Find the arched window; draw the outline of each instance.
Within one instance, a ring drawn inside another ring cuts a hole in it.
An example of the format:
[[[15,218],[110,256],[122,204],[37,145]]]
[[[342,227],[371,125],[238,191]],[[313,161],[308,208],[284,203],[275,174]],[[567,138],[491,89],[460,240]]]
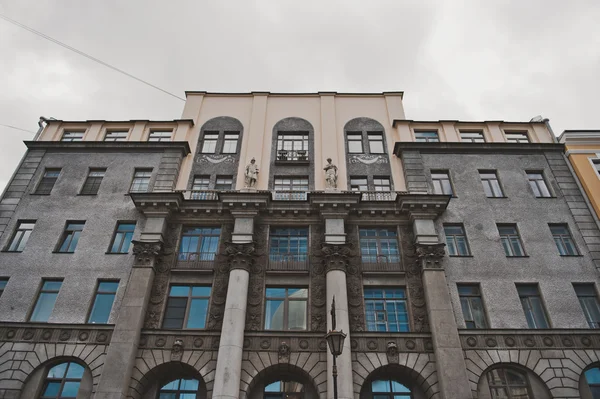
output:
[[[402,384],[396,381],[392,380],[375,380],[371,382],[372,399],[412,399],[411,390],[406,387]]]
[[[517,370],[510,368],[498,368],[492,370],[487,373],[487,379],[492,399],[528,399],[533,398],[530,392],[531,390],[525,374]]]
[[[592,394],[592,399],[600,399],[600,367],[595,367],[588,370],[584,373],[586,381],[590,390]]]
[[[160,389],[158,399],[198,399],[199,381],[195,379],[177,379],[166,384]]]
[[[74,398],[77,396],[84,372],[84,367],[74,362],[66,362],[57,365],[51,368],[48,373],[45,380],[44,385],[40,399],[51,399]]]
[[[277,381],[272,383],[265,386],[264,393],[264,399],[303,399],[305,390],[304,389],[304,385],[298,382],[292,381]]]

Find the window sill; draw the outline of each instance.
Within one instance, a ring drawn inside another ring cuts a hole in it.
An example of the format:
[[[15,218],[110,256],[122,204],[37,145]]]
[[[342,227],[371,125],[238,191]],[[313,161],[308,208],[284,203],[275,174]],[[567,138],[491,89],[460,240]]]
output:
[[[24,252],[22,251],[15,251],[5,250],[1,250],[0,253],[16,253],[18,254]]]
[[[306,159],[308,160],[275,160],[274,164],[277,165],[296,165],[305,166],[310,165],[310,160]]]
[[[487,199],[506,199],[510,197],[504,196],[492,197],[488,197],[486,196]]]
[[[551,196],[549,197],[534,197],[537,199],[554,199],[559,198],[555,196]]]
[[[53,251],[52,252],[52,253],[57,254],[74,254],[75,251],[69,252]]]
[[[560,257],[569,258],[576,258],[583,257],[585,256],[581,254],[567,255],[561,255],[559,254]]]
[[[520,256],[506,256],[506,258],[529,258],[529,256],[527,255],[524,255]]]
[[[128,252],[122,252],[124,253],[118,252],[108,252],[108,251],[104,253],[107,255],[127,255],[130,253]]]
[[[472,258],[475,256],[471,255],[448,255],[449,257],[454,258]]]
[[[93,194],[84,194],[80,193],[76,195],[79,196],[84,196],[86,197],[95,196],[99,195],[97,193]]]
[[[30,195],[37,196],[49,196],[50,194],[51,193],[46,194],[42,193],[37,193],[33,192],[35,193],[30,193]]]

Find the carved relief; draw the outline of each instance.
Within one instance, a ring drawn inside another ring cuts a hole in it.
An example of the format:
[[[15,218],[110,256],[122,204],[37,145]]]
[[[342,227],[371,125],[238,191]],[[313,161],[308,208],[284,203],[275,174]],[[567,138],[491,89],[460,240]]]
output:
[[[222,318],[224,313],[229,277],[229,267],[228,256],[226,253],[226,246],[225,242],[222,242],[219,249],[219,254],[216,258],[210,308],[208,317],[207,328],[209,330],[220,330],[222,325]],[[233,230],[233,225],[227,224],[222,226],[222,237],[229,238]]]
[[[395,342],[391,341],[392,342],[388,342],[386,352],[387,358],[389,363],[399,363],[399,352],[397,344]]]
[[[420,264],[424,268],[442,268],[442,261],[444,257],[445,253],[445,244],[441,243],[441,244],[424,245],[420,244],[416,244],[416,255]]]
[[[204,163],[219,164],[225,162],[223,163],[228,163],[232,164],[235,162],[235,158],[233,156],[225,155],[200,155],[196,157],[195,162],[200,164]]]
[[[184,348],[183,340],[179,339],[176,339],[174,343],[171,352],[171,361],[179,361],[182,359],[183,353],[183,346]]]
[[[362,277],[360,273],[362,264],[360,256],[354,254],[348,259],[346,279],[347,285],[348,305],[350,328],[351,332],[361,332],[365,330],[365,313],[363,299],[363,293],[362,288],[363,284]],[[357,226],[348,226],[347,242],[350,248],[358,248],[357,235]]]
[[[264,251],[256,252],[252,251],[252,255],[254,256],[250,270],[246,316],[246,329],[252,331],[257,331],[262,329],[262,314],[264,294],[264,286],[266,257]],[[265,225],[255,225],[254,235],[256,242],[256,248],[267,248],[267,230]]]
[[[400,243],[403,261],[407,271],[406,276],[406,280],[408,295],[412,318],[412,331],[419,332],[429,332],[430,328],[427,313],[425,298],[421,275],[421,258],[418,257],[417,249],[413,243],[413,235],[411,229],[406,226],[400,227]]]
[[[279,362],[289,362],[290,358],[291,350],[290,346],[285,342],[283,342],[279,345],[278,352],[278,358]]]
[[[311,299],[310,304],[311,308],[310,315],[311,313],[310,328],[313,331],[326,331],[326,284],[323,254],[320,250],[321,241],[324,234],[322,225],[313,225],[311,228],[311,248],[314,255],[311,258],[310,279]]]
[[[385,164],[389,163],[387,157],[379,155],[352,155],[349,159],[350,163],[353,164],[360,163],[369,165],[372,164]]]
[[[162,247],[162,243],[158,242],[145,242],[133,240],[133,252],[135,259],[134,265],[139,266],[152,266],[153,261],[161,254]]]

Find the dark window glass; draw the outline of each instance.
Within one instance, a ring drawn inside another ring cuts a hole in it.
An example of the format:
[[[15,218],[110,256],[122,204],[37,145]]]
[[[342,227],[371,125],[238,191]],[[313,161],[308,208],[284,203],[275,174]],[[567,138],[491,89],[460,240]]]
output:
[[[237,150],[239,138],[239,132],[225,132],[224,136],[224,140],[223,149],[222,153],[237,153]]]
[[[440,142],[439,138],[438,133],[437,131],[415,131],[415,141],[418,142]]]
[[[128,253],[133,236],[136,225],[135,223],[123,222],[119,222],[117,226],[111,247],[110,248],[110,253],[119,253],[123,254]]]
[[[81,141],[83,140],[84,132],[70,131],[65,131],[62,136],[61,141],[66,142],[72,142]]]
[[[9,279],[7,278],[0,278],[0,297],[2,296],[3,292],[4,291]]]
[[[304,399],[305,395],[305,390],[303,384],[295,381],[288,381],[276,381],[265,386],[263,398],[266,399]]]
[[[126,141],[128,136],[128,131],[110,131],[106,133],[104,140],[106,142],[117,142]]]
[[[50,194],[59,176],[61,169],[58,168],[54,169],[46,169],[42,178],[35,192],[37,194],[43,194],[47,195]]]
[[[529,140],[526,132],[505,132],[506,140],[507,142],[512,143],[529,143]]]
[[[347,134],[348,152],[349,153],[363,153],[362,133],[360,132],[350,132]]]
[[[276,262],[291,261],[306,261],[308,256],[308,228],[272,228],[270,232],[270,250],[269,254],[270,261]]]
[[[85,222],[68,222],[66,226],[61,240],[57,252],[66,253],[73,253],[75,250],[82,231],[84,227]]]
[[[590,283],[591,284],[574,284],[574,288],[587,321],[590,328],[600,328],[600,306],[596,292],[594,288],[594,284]]]
[[[108,322],[119,283],[118,281],[101,281],[98,285],[89,318],[88,323],[104,324]]]
[[[302,176],[291,176],[289,177],[275,177],[274,182],[274,191],[299,191],[304,192],[308,191],[308,177]]]
[[[512,257],[525,256],[523,245],[521,241],[519,233],[515,225],[497,225],[501,240],[505,253],[507,257]]]
[[[375,380],[371,382],[371,391],[373,399],[412,399],[411,390],[402,384],[396,381],[392,380]]]
[[[152,173],[152,169],[136,169],[132,183],[130,188],[130,192],[148,192],[151,177]]]
[[[488,198],[500,197],[504,197],[504,194],[500,185],[496,171],[479,171],[480,176],[483,187],[485,193]]]
[[[558,224],[556,225],[550,225],[550,229],[552,233],[554,240],[560,255],[563,256],[575,256],[579,255],[579,253],[572,238],[569,230],[567,224]]]
[[[89,173],[83,186],[80,194],[85,195],[96,195],[98,192],[106,171],[106,169],[90,169]]]
[[[368,191],[367,178],[365,177],[358,177],[354,176],[353,178],[351,175],[350,182],[351,191]]]
[[[7,250],[11,252],[22,252],[25,247],[28,240],[33,230],[35,225],[35,221],[19,221],[17,228],[9,245]]]
[[[483,132],[477,131],[476,132],[470,131],[461,131],[460,134],[461,138],[461,142],[481,143],[485,143],[485,139],[483,135]]]
[[[171,141],[173,131],[151,131],[149,135],[148,141],[151,142],[167,142]]]
[[[178,256],[180,261],[189,261],[200,260],[207,261],[214,260],[218,249],[220,233],[220,227],[184,227]]]
[[[530,387],[527,379],[524,373],[511,368],[497,368],[488,372],[486,375],[489,388],[492,399],[534,399],[530,392]]]
[[[483,329],[487,328],[487,324],[479,285],[458,284],[458,289],[462,310],[467,329]]]
[[[84,367],[74,362],[68,362],[59,364],[51,368],[48,373],[45,380],[40,399],[57,399],[76,398],[78,394],[80,385],[84,372]]]
[[[215,189],[218,190],[232,190],[233,188],[233,177],[231,176],[224,176],[218,175],[216,179]]]
[[[365,288],[364,292],[366,315],[367,331],[390,332],[406,332],[410,331],[405,289],[398,287],[387,287],[385,288]]]
[[[544,309],[542,301],[537,284],[517,284],[517,289],[529,327],[533,329],[549,328],[549,325],[546,313]]]
[[[471,255],[466,235],[464,229],[463,225],[445,225],[444,230],[446,238],[447,251],[450,256],[469,256]]]
[[[57,296],[62,284],[62,280],[43,280],[42,287],[40,291],[33,311],[28,321],[37,322],[47,322],[54,308]]]
[[[592,399],[596,399],[600,398],[600,368],[595,367],[585,371],[584,375],[589,388],[592,394]]]
[[[592,164],[595,170],[599,175],[600,173],[600,160],[596,159],[594,159],[593,161],[592,159]]]
[[[387,192],[391,191],[391,187],[390,178],[388,177],[381,177],[375,176],[374,179],[374,188],[376,192]]]
[[[369,152],[372,154],[381,154],[385,153],[385,150],[383,142],[383,134],[380,132],[368,132],[367,137],[369,145]]]
[[[194,176],[194,179],[192,185],[192,190],[208,190],[210,186],[210,176],[206,175],[200,175],[198,176]]]
[[[202,146],[201,149],[201,153],[204,153],[213,154],[216,152],[216,148],[219,135],[219,133],[217,132],[205,132],[203,138]]]
[[[431,171],[431,176],[434,190],[434,194],[454,195],[448,171]]]
[[[308,160],[308,152],[309,148],[308,143],[308,133],[304,132],[298,132],[296,133],[278,133],[277,140],[277,160],[285,161]]]
[[[173,285],[170,288],[163,324],[163,328],[172,329],[204,329],[206,323],[211,287],[205,286]]]
[[[158,399],[199,399],[200,397],[198,392],[199,388],[199,381],[194,379],[178,379],[165,384],[160,390]]]
[[[547,198],[552,197],[545,180],[542,172],[527,172],[528,179],[530,186],[534,193],[535,197],[540,198]]]
[[[359,235],[361,258],[363,263],[400,263],[400,256],[396,230],[391,228],[360,228]]]
[[[266,287],[265,330],[307,330],[307,312],[308,288],[284,288]]]

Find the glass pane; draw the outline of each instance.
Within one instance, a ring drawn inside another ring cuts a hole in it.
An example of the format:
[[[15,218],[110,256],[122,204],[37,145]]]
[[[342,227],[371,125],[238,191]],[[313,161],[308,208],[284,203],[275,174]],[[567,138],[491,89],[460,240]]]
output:
[[[159,399],[178,399],[176,393],[160,393]]]
[[[107,323],[112,309],[113,301],[114,303],[115,294],[97,294],[89,319],[88,323]]]
[[[81,379],[83,376],[84,371],[84,367],[76,363],[69,363],[69,366],[66,377],[70,379],[74,379],[76,378]]]
[[[178,379],[165,384],[161,389],[162,390],[177,390],[179,386],[180,380]]]
[[[390,380],[376,380],[372,382],[372,391],[373,393],[378,392],[391,392]]]
[[[392,392],[397,393],[410,393],[411,391],[402,384],[398,383],[400,382],[392,381]]]
[[[98,292],[112,293],[116,292],[118,288],[119,282],[105,281],[101,282],[100,281],[98,288]]]
[[[596,367],[588,370],[585,373],[585,377],[588,384],[600,384],[600,368]]]
[[[307,298],[308,296],[308,289],[306,288],[289,288],[288,291],[288,296],[291,298]]]
[[[277,381],[265,386],[264,391],[267,392],[281,392],[281,381]]]
[[[266,291],[266,296],[269,298],[284,298],[286,295],[286,289],[284,288],[267,288]]]
[[[209,297],[211,292],[211,287],[201,286],[194,286],[196,287],[192,287],[192,296],[196,297],[200,296],[205,297]]]
[[[53,310],[57,295],[57,293],[41,293],[39,297],[34,310],[31,316],[30,321],[47,322]]]
[[[541,301],[540,297],[530,297],[530,301],[536,322],[537,328],[548,328],[548,325],[543,307]]]
[[[58,382],[48,382],[44,391],[43,395],[49,397],[57,397],[60,389],[60,383]]]
[[[188,380],[181,380],[180,390],[191,391],[198,391],[199,381],[194,379],[190,379]]]
[[[61,396],[65,398],[75,398],[77,395],[79,389],[80,383],[81,382],[74,382],[68,381],[64,383],[64,384]]]
[[[51,378],[62,379],[65,375],[66,370],[69,363],[62,363],[60,364],[55,366],[51,368],[48,374],[47,378]]]
[[[307,301],[289,301],[288,327],[289,330],[306,330],[307,326]]]
[[[59,291],[61,287],[62,283],[62,281],[45,281],[42,289],[45,291]]]
[[[461,306],[463,314],[465,321],[472,321],[473,319],[468,298],[462,297],[461,299],[460,297]]]
[[[196,393],[181,393],[178,399],[197,399]]]
[[[191,303],[190,309],[188,317],[187,328],[204,328],[206,323],[208,304],[208,299],[193,299]]]
[[[170,290],[169,296],[174,297],[186,297],[189,295],[190,287],[188,286],[172,286]]]
[[[270,330],[283,330],[284,312],[284,301],[267,300],[266,305],[265,325],[265,329]]]

